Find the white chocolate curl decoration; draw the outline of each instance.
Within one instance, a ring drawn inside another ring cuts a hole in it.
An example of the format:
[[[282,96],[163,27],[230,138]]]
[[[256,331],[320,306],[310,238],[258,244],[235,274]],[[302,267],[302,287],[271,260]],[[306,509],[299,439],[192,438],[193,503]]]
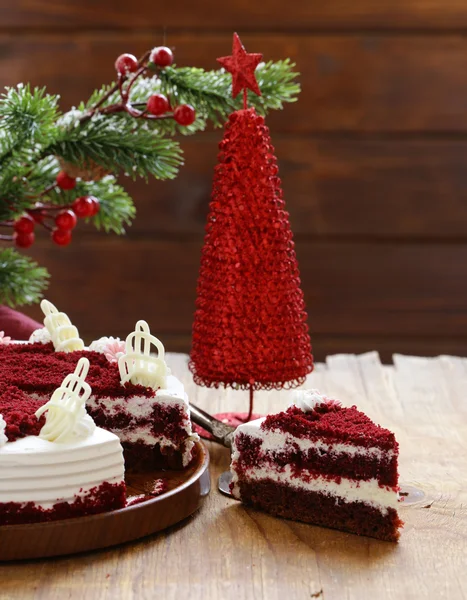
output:
[[[164,359],[165,351],[163,344],[154,336],[150,334],[149,326],[147,322],[141,320],[136,323],[135,331],[126,338],[126,354],[120,357],[118,363],[122,385],[130,381],[134,384],[142,385],[153,389],[166,388],[166,377],[170,372]],[[156,346],[157,352],[157,356],[151,356],[151,346]]]
[[[58,351],[70,352],[84,349],[84,342],[79,336],[77,328],[73,326],[69,318],[65,313],[61,312],[50,302],[46,300],[42,300],[41,304],[41,308],[45,316],[44,324],[50,334],[55,350]]]
[[[89,368],[89,360],[83,357],[78,362],[74,372],[66,376],[60,387],[55,390],[50,400],[35,413],[38,418],[47,411],[46,422],[42,428],[39,437],[51,442],[62,443],[73,443],[78,438],[85,438],[91,435],[97,426],[86,412],[85,404],[91,393],[91,387],[85,381]]]

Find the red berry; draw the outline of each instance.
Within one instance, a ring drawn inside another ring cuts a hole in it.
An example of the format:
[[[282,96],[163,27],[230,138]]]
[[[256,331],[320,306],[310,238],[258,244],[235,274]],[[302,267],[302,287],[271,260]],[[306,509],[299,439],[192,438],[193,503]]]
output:
[[[147,110],[152,114],[157,116],[166,113],[169,109],[169,103],[167,98],[162,94],[154,94],[148,99],[147,104]]]
[[[77,218],[75,213],[71,210],[63,210],[58,213],[55,219],[55,222],[58,228],[65,231],[70,231],[76,226],[77,222]]]
[[[170,48],[164,46],[162,47],[157,47],[152,50],[150,56],[150,61],[158,66],[163,67],[170,66],[173,62],[173,54]]]
[[[98,199],[92,196],[90,198],[92,205],[92,211],[90,216],[93,216],[97,214],[100,210],[100,203]]]
[[[72,177],[69,176],[66,172],[62,171],[60,171],[56,177],[56,182],[59,188],[63,190],[69,190],[73,189],[76,185],[76,179]]]
[[[175,108],[174,113],[174,118],[177,123],[183,126],[187,126],[192,124],[195,121],[196,115],[194,108],[190,105],[186,104],[184,105],[180,105]]]
[[[72,236],[71,231],[56,228],[51,232],[51,236],[54,243],[60,246],[67,246],[71,242]]]
[[[84,218],[92,215],[94,210],[93,201],[92,197],[83,196],[78,198],[73,202],[72,206],[73,210],[77,217]]]
[[[16,233],[23,234],[29,234],[34,231],[35,223],[34,219],[29,215],[24,215],[18,219],[14,224],[14,229]]]
[[[117,71],[120,75],[126,75],[131,72],[135,72],[138,68],[138,61],[135,56],[131,54],[127,53],[120,55],[117,59],[115,63],[115,67]]]
[[[16,232],[14,236],[14,240],[17,247],[22,248],[28,248],[34,243],[35,239],[35,235],[33,232],[23,233]]]

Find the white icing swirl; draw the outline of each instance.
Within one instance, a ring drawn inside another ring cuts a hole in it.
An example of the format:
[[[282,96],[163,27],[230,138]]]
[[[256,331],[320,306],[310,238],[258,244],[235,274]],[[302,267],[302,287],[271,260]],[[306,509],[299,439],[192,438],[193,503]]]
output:
[[[315,407],[320,405],[326,403],[326,398],[316,389],[300,389],[292,391],[292,401],[291,405],[294,405],[305,412],[313,411]]]
[[[167,376],[171,373],[164,359],[165,355],[165,350],[163,344],[154,336],[150,334],[149,326],[147,322],[141,320],[136,323],[135,331],[128,336],[126,340],[125,354],[119,358],[118,363],[122,385],[129,381],[134,384],[137,384],[154,389],[166,388]],[[151,355],[151,346],[155,346],[157,350],[157,356]]]
[[[84,342],[79,336],[77,328],[73,326],[68,316],[64,313],[59,311],[53,304],[46,300],[42,300],[41,305],[41,309],[45,315],[44,324],[49,332],[56,351],[70,352],[84,349]]]
[[[37,418],[47,412],[46,422],[41,431],[39,437],[48,441],[66,444],[91,436],[96,428],[94,421],[86,412],[85,404],[91,394],[91,387],[84,381],[89,369],[89,360],[83,357],[78,362],[74,373],[66,376],[62,384],[53,394],[50,400],[35,413]]]
[[[39,343],[46,344],[51,342],[52,340],[51,336],[47,328],[43,327],[44,328],[39,328],[34,331],[33,332],[30,337],[29,340],[30,343]]]
[[[5,433],[6,427],[6,423],[4,419],[3,420],[3,415],[0,415],[0,447],[4,446],[8,441],[8,439]]]

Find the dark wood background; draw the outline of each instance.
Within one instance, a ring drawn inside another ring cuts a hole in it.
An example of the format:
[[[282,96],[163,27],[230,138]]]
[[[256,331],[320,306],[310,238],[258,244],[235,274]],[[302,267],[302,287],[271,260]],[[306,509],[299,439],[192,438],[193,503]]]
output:
[[[24,81],[47,86],[50,92],[60,93],[64,109],[76,104],[102,82],[112,79],[114,58],[124,50],[137,54],[164,41],[174,48],[177,64],[216,68],[216,57],[230,52],[232,31],[237,29],[250,52],[262,51],[266,59],[292,58],[300,69],[303,91],[298,102],[269,117],[299,257],[316,357],[322,359],[329,353],[378,349],[387,361],[393,352],[422,354],[467,353],[467,6],[464,0],[297,0],[287,3],[276,0],[191,3],[185,0],[169,3],[80,0],[20,0],[15,3],[0,0],[0,84]],[[48,297],[69,313],[87,339],[106,334],[127,335],[138,318],[146,318],[169,350],[189,350],[198,263],[220,131],[182,140],[187,162],[176,181],[128,184],[138,209],[138,217],[124,239],[84,229],[67,249],[56,249],[44,236],[31,251],[53,274]],[[39,316],[35,307],[27,313]]]

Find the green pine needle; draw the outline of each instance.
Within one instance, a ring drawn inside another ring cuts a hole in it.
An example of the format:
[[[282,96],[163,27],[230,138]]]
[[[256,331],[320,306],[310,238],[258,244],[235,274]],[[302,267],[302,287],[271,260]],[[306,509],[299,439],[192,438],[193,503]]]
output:
[[[49,276],[45,268],[39,267],[37,263],[26,257],[21,255],[13,249],[8,248],[0,251],[0,304],[5,304],[13,307],[18,305],[22,305],[36,303],[40,300],[42,293],[46,288],[48,284],[47,280]]]

